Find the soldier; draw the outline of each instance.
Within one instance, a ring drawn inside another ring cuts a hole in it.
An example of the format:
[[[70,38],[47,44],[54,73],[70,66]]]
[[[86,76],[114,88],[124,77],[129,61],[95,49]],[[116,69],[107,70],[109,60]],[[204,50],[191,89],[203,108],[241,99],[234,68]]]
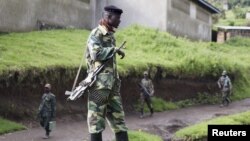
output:
[[[42,100],[39,107],[39,114],[40,122],[41,126],[45,129],[46,133],[44,137],[42,138],[47,139],[48,139],[51,131],[49,128],[49,122],[54,120],[55,118],[56,106],[56,102],[55,95],[51,93],[51,85],[47,83],[44,87],[44,93],[42,97]]]
[[[105,128],[105,119],[107,119],[110,126],[116,137],[116,141],[128,141],[127,128],[125,124],[125,116],[122,105],[121,101],[120,90],[121,81],[118,75],[116,63],[116,59],[115,54],[112,58],[111,53],[115,52],[123,58],[126,54],[122,51],[117,49],[115,40],[114,36],[115,30],[120,24],[120,17],[123,12],[120,8],[110,5],[112,6],[106,6],[103,13],[102,18],[99,23],[99,26],[92,30],[89,37],[87,42],[86,55],[86,60],[88,69],[88,73],[90,73],[96,68],[105,62],[106,64],[102,71],[97,75],[97,79],[95,83],[91,86],[89,90],[88,101],[88,125],[91,141],[102,141],[102,132]]]
[[[231,93],[232,89],[232,86],[230,78],[227,76],[227,72],[224,70],[222,73],[222,75],[217,82],[219,88],[220,88],[222,95],[222,105],[221,103],[220,107],[227,106],[228,106],[228,105],[231,101],[229,97]]]
[[[153,107],[151,101],[151,96],[155,95],[154,94],[154,87],[152,82],[148,75],[148,72],[146,71],[142,74],[144,74],[144,78],[141,81],[141,83],[142,87],[140,87],[141,93],[140,92],[141,108],[141,113],[140,118],[143,118],[144,116],[144,103],[146,102],[147,105],[150,110],[150,116],[152,116],[154,111],[153,112]]]

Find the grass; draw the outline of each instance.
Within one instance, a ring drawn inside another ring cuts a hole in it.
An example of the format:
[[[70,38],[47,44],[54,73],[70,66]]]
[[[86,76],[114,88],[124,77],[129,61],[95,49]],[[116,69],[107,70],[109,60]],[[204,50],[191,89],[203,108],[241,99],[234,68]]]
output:
[[[140,131],[130,131],[128,132],[129,138],[130,141],[163,141],[159,136],[150,134],[139,130]]]
[[[236,16],[234,12],[232,11],[234,10],[229,10],[225,12],[225,17],[226,15],[225,19],[221,18],[222,19],[219,19],[218,23],[215,24],[218,26],[222,26],[220,25],[227,26],[245,26],[249,24],[250,24],[250,20],[248,20],[244,18],[236,18]],[[248,8],[241,8],[241,10],[246,11],[250,10],[250,7],[246,7]]]
[[[250,39],[244,38],[239,38],[233,39],[224,44],[220,44],[208,42],[192,42],[184,38],[177,38],[167,33],[157,30],[136,25],[118,31],[116,35],[117,39],[117,45],[120,45],[125,39],[127,42],[125,51],[127,56],[122,60],[118,59],[118,67],[120,75],[124,76],[133,75],[134,77],[138,76],[146,69],[150,68],[151,72],[150,73],[151,77],[155,76],[158,67],[161,67],[163,71],[163,77],[169,76],[174,76],[181,79],[182,78],[218,78],[223,70],[226,69],[233,78],[235,94],[235,99],[240,99],[250,97],[249,81],[250,75],[250,58],[249,54],[250,48]],[[42,70],[46,70],[50,68],[60,67],[67,68],[77,68],[80,63],[82,55],[85,50],[86,42],[89,32],[85,30],[79,30],[70,29],[66,30],[38,31],[27,33],[13,33],[0,35],[0,75],[9,71],[17,71],[21,72],[20,75],[27,70],[36,70],[35,68]],[[84,63],[84,68],[87,68]]]
[[[156,97],[152,97],[151,100],[153,107],[154,111],[156,112],[160,112],[168,110],[172,110],[180,108],[178,106],[178,105],[173,102],[168,102],[162,99],[163,98]],[[146,102],[145,101],[144,108],[144,112],[148,112],[150,111],[147,106]],[[140,112],[140,101],[138,101],[136,106],[135,106],[138,112],[139,110]]]
[[[26,128],[22,125],[8,120],[4,119],[0,117],[0,135],[3,134],[15,131],[17,131],[25,129]]]
[[[12,33],[5,35],[0,36],[0,72],[8,70],[14,70],[23,71],[34,68],[44,69],[57,66],[68,67],[76,66],[80,64],[81,57],[83,53],[83,49],[85,46],[86,39],[89,33],[88,31],[82,30],[72,30],[64,30],[42,31],[26,33]]]
[[[175,139],[192,140],[197,140],[205,138],[207,135],[207,126],[210,125],[249,125],[250,123],[250,111],[246,112],[245,112],[228,116],[226,116],[215,118],[210,120],[204,121],[200,123],[181,129],[175,133],[174,137]]]

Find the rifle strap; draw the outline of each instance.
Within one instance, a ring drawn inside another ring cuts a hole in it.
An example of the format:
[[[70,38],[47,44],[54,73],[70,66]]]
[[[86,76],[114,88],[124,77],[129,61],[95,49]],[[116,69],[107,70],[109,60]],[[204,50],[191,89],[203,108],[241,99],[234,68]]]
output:
[[[74,83],[72,87],[72,92],[74,90],[79,76],[82,66],[84,58],[84,53],[82,56],[81,62],[79,66],[77,74],[75,78]]]

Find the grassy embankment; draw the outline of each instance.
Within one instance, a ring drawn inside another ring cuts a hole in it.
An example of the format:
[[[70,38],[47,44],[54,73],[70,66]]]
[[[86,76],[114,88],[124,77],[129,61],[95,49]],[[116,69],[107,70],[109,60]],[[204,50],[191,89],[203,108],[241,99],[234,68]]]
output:
[[[200,140],[206,138],[207,134],[207,129],[208,125],[249,125],[250,123],[250,111],[246,112],[245,112],[228,116],[225,116],[216,118],[206,121],[190,126],[182,129],[176,132],[174,136],[175,139],[190,140]]]
[[[6,133],[16,131],[25,129],[26,128],[22,125],[5,119],[2,119],[0,116],[0,135]]]
[[[127,40],[126,50],[126,58],[122,60],[118,60],[118,68],[121,75],[124,76],[133,74],[133,76],[139,76],[144,69],[152,68],[151,76],[154,77],[157,65],[163,69],[163,76],[169,75],[181,78],[203,78],[210,77],[217,78],[225,68],[234,79],[234,92],[233,99],[242,99],[250,96],[249,78],[250,78],[249,47],[250,43],[250,39],[240,38],[234,39],[224,44],[220,44],[207,42],[192,42],[186,39],[181,38],[177,38],[166,33],[156,30],[137,26],[133,26],[117,32],[117,45],[120,45],[122,41]],[[89,31],[83,30],[72,30],[62,30],[42,31],[26,33],[13,33],[0,36],[0,74],[7,73],[14,70],[21,72],[21,74],[27,70],[45,70],[49,68],[57,67],[72,68],[72,67],[77,68],[80,62],[82,54],[85,50],[86,41]],[[86,68],[85,64],[83,67]]]
[[[117,32],[117,46],[124,40],[128,41],[125,50],[126,54],[126,58],[122,60],[118,60],[118,68],[121,75],[125,76],[129,75],[138,76],[146,69],[151,68],[151,76],[154,77],[156,71],[156,67],[160,66],[163,70],[163,76],[171,75],[180,78],[205,78],[209,77],[216,78],[220,75],[223,69],[228,70],[230,76],[233,76],[234,91],[233,100],[250,97],[250,85],[249,81],[250,75],[250,61],[249,51],[250,39],[238,38],[232,40],[224,44],[220,44],[207,42],[192,42],[186,39],[181,38],[177,38],[166,33],[157,30],[136,26],[132,26],[132,27],[121,30]],[[89,31],[83,30],[55,30],[51,31],[42,31],[26,33],[13,33],[4,35],[0,35],[0,76],[11,71],[19,71],[21,75],[20,76],[28,70],[41,71],[51,68],[57,67],[72,68],[72,67],[77,68],[80,62],[82,54],[84,51],[86,41]],[[190,101],[183,101],[180,105],[190,104]],[[86,68],[85,64],[83,67]]]

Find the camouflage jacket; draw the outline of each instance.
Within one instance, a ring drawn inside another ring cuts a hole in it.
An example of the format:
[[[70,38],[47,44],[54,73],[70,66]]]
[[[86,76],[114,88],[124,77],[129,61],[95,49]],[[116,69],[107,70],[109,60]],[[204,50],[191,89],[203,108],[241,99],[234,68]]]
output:
[[[151,96],[154,94],[154,87],[152,82],[151,79],[145,79],[144,77],[141,81],[141,84],[149,91]]]
[[[223,77],[225,76],[221,76],[217,82],[218,86],[220,87],[222,91],[227,91],[232,89],[232,86],[230,78],[227,76]]]
[[[42,100],[39,107],[39,112],[41,116],[50,116],[55,117],[56,107],[56,102],[55,95],[51,93],[46,94],[45,92],[42,97]]]
[[[104,26],[99,25],[97,28],[93,29],[89,36],[87,43],[86,54],[86,58],[88,73],[92,71],[97,67],[103,63],[104,61],[108,60],[103,70],[97,75],[97,79],[94,85],[97,89],[112,89],[113,86],[115,81],[118,76],[116,65],[116,58],[114,55],[111,59],[112,54],[114,51],[116,44],[116,42],[114,36],[112,32],[108,32]]]

